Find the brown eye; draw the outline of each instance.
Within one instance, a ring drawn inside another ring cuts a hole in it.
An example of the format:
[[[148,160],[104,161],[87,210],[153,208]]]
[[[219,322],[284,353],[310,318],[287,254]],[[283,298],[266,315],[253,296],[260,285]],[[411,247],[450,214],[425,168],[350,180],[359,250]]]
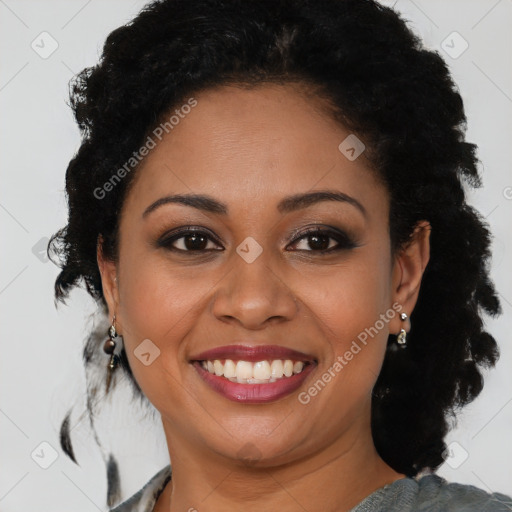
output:
[[[217,242],[206,232],[197,230],[187,229],[174,234],[171,236],[166,236],[158,242],[158,245],[172,251],[189,252],[200,252],[216,250]]]
[[[300,237],[295,239],[292,246],[296,246],[302,242],[303,248],[294,249],[295,250],[310,252],[328,253],[346,249],[350,249],[356,247],[355,242],[347,235],[343,233],[324,229],[313,228],[302,233]],[[336,242],[335,246],[332,241]],[[309,247],[309,249],[303,247]]]

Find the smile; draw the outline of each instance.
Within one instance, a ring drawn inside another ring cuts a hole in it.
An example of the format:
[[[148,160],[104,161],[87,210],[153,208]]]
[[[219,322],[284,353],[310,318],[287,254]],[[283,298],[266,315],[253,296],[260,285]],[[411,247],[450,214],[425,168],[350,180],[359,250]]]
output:
[[[231,345],[210,350],[197,355],[190,361],[201,378],[209,387],[223,396],[233,401],[247,403],[263,403],[278,400],[292,393],[299,388],[307,377],[316,366],[316,361],[310,356],[287,348],[276,346],[262,346],[250,347],[242,345]]]

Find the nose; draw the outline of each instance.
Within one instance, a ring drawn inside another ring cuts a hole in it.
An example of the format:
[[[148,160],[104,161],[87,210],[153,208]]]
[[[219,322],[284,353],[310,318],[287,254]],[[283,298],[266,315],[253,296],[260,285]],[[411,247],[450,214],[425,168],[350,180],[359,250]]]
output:
[[[272,266],[264,251],[257,259],[251,262],[246,261],[235,252],[232,257],[233,261],[229,272],[218,284],[218,288],[213,296],[212,312],[220,321],[234,323],[252,330],[259,330],[265,328],[270,323],[277,323],[291,320],[298,312],[298,305],[289,283],[285,282],[280,275],[276,265]]]

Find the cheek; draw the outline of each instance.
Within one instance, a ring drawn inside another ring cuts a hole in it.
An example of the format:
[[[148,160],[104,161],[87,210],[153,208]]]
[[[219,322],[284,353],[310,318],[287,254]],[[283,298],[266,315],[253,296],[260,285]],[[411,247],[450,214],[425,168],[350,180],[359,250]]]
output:
[[[183,357],[181,343],[194,324],[204,291],[181,277],[179,271],[157,261],[148,259],[147,255],[138,257],[136,251],[126,251],[126,256],[120,265],[120,300],[119,309],[122,319],[124,343],[131,368],[138,383],[151,400],[151,394],[161,389],[172,389],[176,387],[173,383],[180,378],[180,362]],[[161,380],[169,381],[166,387]]]
[[[133,348],[144,339],[149,338],[157,345],[165,343],[166,349],[178,350],[179,346],[170,342],[174,339],[180,339],[180,333],[186,331],[191,324],[208,287],[211,273],[199,270],[193,271],[167,258],[165,252],[147,247],[144,233],[131,233],[121,247],[120,276],[120,309],[123,319],[123,326],[130,334],[129,343]]]
[[[328,410],[328,418],[323,421],[324,434],[337,432],[340,424],[368,413],[371,400],[371,393],[378,376],[384,358],[389,329],[389,320],[397,314],[390,306],[390,280],[387,264],[380,264],[377,258],[370,256],[358,258],[348,265],[317,280],[309,292],[309,304],[315,308],[314,312],[324,343],[323,359],[319,361],[319,367],[314,379],[309,382],[305,390],[299,396],[299,401],[312,416],[324,417]]]
[[[389,321],[397,314],[390,304],[391,294],[390,258],[382,257],[385,249],[366,247],[345,264],[332,268],[326,273],[315,278],[315,285],[310,287],[308,293],[309,304],[314,310],[314,314],[319,320],[318,324],[327,343],[326,345],[325,362],[329,365],[342,358],[344,378],[360,382],[366,374],[371,380],[378,374],[383,358],[389,331]],[[362,368],[369,370],[361,373]]]

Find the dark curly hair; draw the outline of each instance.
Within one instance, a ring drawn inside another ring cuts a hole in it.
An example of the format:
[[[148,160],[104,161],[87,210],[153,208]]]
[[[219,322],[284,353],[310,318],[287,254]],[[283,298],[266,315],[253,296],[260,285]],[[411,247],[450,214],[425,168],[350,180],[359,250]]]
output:
[[[122,204],[137,172],[137,166],[102,200],[96,199],[95,190],[110,179],[165,116],[194,93],[226,84],[250,86],[266,83],[302,83],[331,105],[333,117],[366,142],[368,161],[388,189],[390,197],[390,235],[393,252],[405,246],[418,222],[426,219],[431,225],[431,254],[413,314],[407,350],[388,350],[372,396],[372,431],[377,452],[394,469],[411,477],[441,465],[449,423],[459,408],[473,400],[483,390],[482,368],[493,367],[499,356],[496,340],[483,329],[483,314],[500,314],[500,303],[489,276],[490,232],[481,215],[466,203],[464,186],[481,186],[475,145],[465,141],[466,120],[462,99],[440,54],[425,48],[397,12],[372,0],[162,0],[149,3],[131,22],[113,31],[106,40],[99,65],[82,70],[71,83],[70,102],[82,134],[82,144],[66,170],[66,185],[69,207],[68,224],[51,237],[48,253],[58,255],[61,271],[55,282],[55,299],[63,302],[71,288],[82,282],[105,314],[106,308],[96,256],[98,236],[102,234],[104,256],[117,260],[118,222]],[[93,361],[105,336],[91,334],[83,351],[86,365]],[[121,364],[138,397],[145,398],[131,372],[123,348]],[[74,458],[69,438],[63,434],[61,445]],[[89,387],[89,399],[97,390],[97,384]]]

